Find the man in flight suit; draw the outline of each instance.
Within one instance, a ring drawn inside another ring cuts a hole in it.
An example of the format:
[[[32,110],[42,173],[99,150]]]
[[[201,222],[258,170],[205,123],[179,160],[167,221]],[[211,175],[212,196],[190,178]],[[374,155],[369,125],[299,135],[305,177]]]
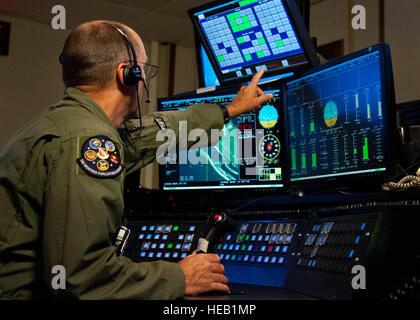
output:
[[[125,176],[153,161],[160,142],[156,141],[156,134],[161,129],[156,119],[177,133],[179,120],[187,121],[188,130],[200,128],[208,132],[213,128],[222,129],[225,116],[232,117],[249,111],[272,98],[272,94],[264,94],[257,86],[264,71],[257,73],[250,85],[242,88],[225,112],[217,105],[195,105],[184,111],[157,112],[143,118],[143,128],[139,127],[138,120],[129,120],[137,116],[137,95],[141,96],[143,85],[141,81],[133,88],[124,83],[124,70],[132,62],[125,42],[118,29],[127,35],[134,47],[143,73],[147,58],[142,40],[132,29],[119,23],[107,21],[94,21],[80,25],[70,34],[65,43],[62,55],[63,75],[66,91],[63,99],[38,116],[16,133],[0,154],[0,298],[27,299],[42,297],[48,292],[55,292],[51,287],[52,267],[56,265],[64,266],[66,274],[66,294],[82,299],[173,299],[209,291],[228,291],[228,280],[224,275],[224,269],[218,256],[211,254],[191,255],[177,263],[164,262],[136,263],[125,257],[116,255],[115,235],[121,223],[123,211],[123,186]]]

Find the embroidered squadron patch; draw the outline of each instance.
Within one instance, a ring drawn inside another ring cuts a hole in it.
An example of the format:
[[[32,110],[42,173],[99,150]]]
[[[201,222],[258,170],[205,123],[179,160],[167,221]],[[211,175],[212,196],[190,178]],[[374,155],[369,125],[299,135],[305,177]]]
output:
[[[95,136],[86,140],[83,145],[81,151],[82,158],[77,159],[77,162],[82,169],[91,176],[99,178],[113,178],[118,176],[123,171],[124,167],[121,163],[119,150],[111,139],[105,136]]]

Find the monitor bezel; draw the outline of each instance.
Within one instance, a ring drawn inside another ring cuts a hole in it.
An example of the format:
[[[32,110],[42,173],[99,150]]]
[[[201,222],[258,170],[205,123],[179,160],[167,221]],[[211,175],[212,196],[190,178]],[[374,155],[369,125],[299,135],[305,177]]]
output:
[[[278,70],[268,71],[264,74],[264,78],[293,73],[294,74],[299,74],[315,66],[319,65],[319,58],[305,24],[295,0],[282,0],[296,33],[308,63],[298,66],[291,66],[287,68],[283,68],[280,73]],[[213,7],[222,5],[234,1],[232,0],[216,0],[188,10],[188,13],[193,25],[194,29],[200,40],[207,54],[221,86],[233,86],[249,82],[255,74],[255,73],[245,77],[228,79],[224,79],[223,75],[204,33],[199,24],[195,18],[195,14]]]
[[[397,134],[396,109],[395,92],[391,53],[389,44],[384,43],[369,47],[334,60],[313,68],[302,74],[289,79],[283,83],[283,97],[285,129],[288,171],[290,174],[289,179],[290,189],[294,189],[323,190],[333,188],[347,188],[351,189],[355,187],[362,189],[374,187],[379,188],[381,183],[391,176],[395,174],[398,158],[396,152],[392,152],[392,147],[396,147],[398,139]],[[384,142],[385,140],[384,153],[385,158],[384,165],[386,171],[363,173],[315,178],[302,180],[292,180],[289,128],[289,124],[287,102],[287,84],[310,75],[374,52],[379,50],[381,80],[385,86],[381,93],[383,102],[385,101],[383,110],[384,114]]]
[[[163,188],[164,180],[163,182],[164,166],[159,164],[159,190],[170,192],[220,192],[228,192],[234,194],[247,192],[248,193],[258,194],[263,193],[283,193],[288,192],[288,188],[290,179],[289,171],[288,158],[286,146],[286,140],[284,126],[285,128],[285,121],[282,110],[279,110],[280,125],[284,129],[280,132],[283,135],[281,143],[282,143],[282,147],[280,156],[280,160],[282,164],[282,175],[283,177],[281,183],[284,187],[266,187],[255,185],[245,185],[242,187],[239,185],[234,188],[229,189],[215,186],[210,189],[204,187],[200,189],[200,186],[184,189],[169,190]],[[235,95],[240,89],[240,87],[233,87],[219,88],[201,93],[197,93],[197,91],[191,91],[164,98],[159,98],[157,105],[158,111],[165,111],[161,109],[162,102],[180,99],[184,99],[202,97],[209,97],[223,95]],[[283,106],[284,97],[282,85],[276,85],[266,84],[261,86],[260,86],[263,91],[280,90],[281,107],[284,111],[284,104]]]

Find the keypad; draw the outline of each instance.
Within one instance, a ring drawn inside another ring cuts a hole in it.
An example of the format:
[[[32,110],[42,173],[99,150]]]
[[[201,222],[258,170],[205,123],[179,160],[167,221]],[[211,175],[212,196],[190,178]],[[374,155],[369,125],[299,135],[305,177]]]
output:
[[[369,221],[340,220],[336,221],[320,221],[312,223],[309,227],[308,232],[304,238],[303,247],[299,253],[296,263],[296,267],[314,271],[329,272],[344,274],[348,274],[351,268],[359,257],[359,248],[369,235],[368,231]]]
[[[281,265],[285,263],[285,259],[289,252],[298,227],[297,223],[283,222],[260,222],[256,223],[248,222],[239,224],[237,231],[226,235],[224,243],[220,243],[215,246],[215,251],[220,257],[223,264],[229,263],[242,264],[252,264],[272,266],[277,265]]]
[[[178,261],[184,258],[193,252],[196,247],[198,238],[198,231],[202,230],[204,224],[196,223],[179,223],[173,224],[153,223],[129,222],[128,226],[131,231],[130,238],[124,251],[123,255],[128,257],[137,262],[144,261],[151,261],[163,259],[169,261]]]

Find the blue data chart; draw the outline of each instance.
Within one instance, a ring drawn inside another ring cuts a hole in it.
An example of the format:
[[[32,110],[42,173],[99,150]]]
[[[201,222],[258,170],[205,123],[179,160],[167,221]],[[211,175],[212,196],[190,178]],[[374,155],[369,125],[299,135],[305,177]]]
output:
[[[304,180],[373,172],[386,170],[384,152],[385,123],[382,100],[383,86],[381,79],[381,70],[380,53],[376,51],[334,66],[308,75],[287,83],[287,108],[289,132],[289,149],[292,181]]]
[[[273,60],[298,54],[304,53],[281,0],[257,0],[255,1],[245,1],[239,2],[239,6],[230,10],[208,16],[203,14],[198,16],[199,22],[221,69],[223,73],[231,72],[235,68],[262,63]],[[289,61],[285,59],[281,62],[285,68],[289,65]],[[242,76],[241,70],[238,70],[238,77]],[[254,71],[250,69],[246,71],[250,74]]]

